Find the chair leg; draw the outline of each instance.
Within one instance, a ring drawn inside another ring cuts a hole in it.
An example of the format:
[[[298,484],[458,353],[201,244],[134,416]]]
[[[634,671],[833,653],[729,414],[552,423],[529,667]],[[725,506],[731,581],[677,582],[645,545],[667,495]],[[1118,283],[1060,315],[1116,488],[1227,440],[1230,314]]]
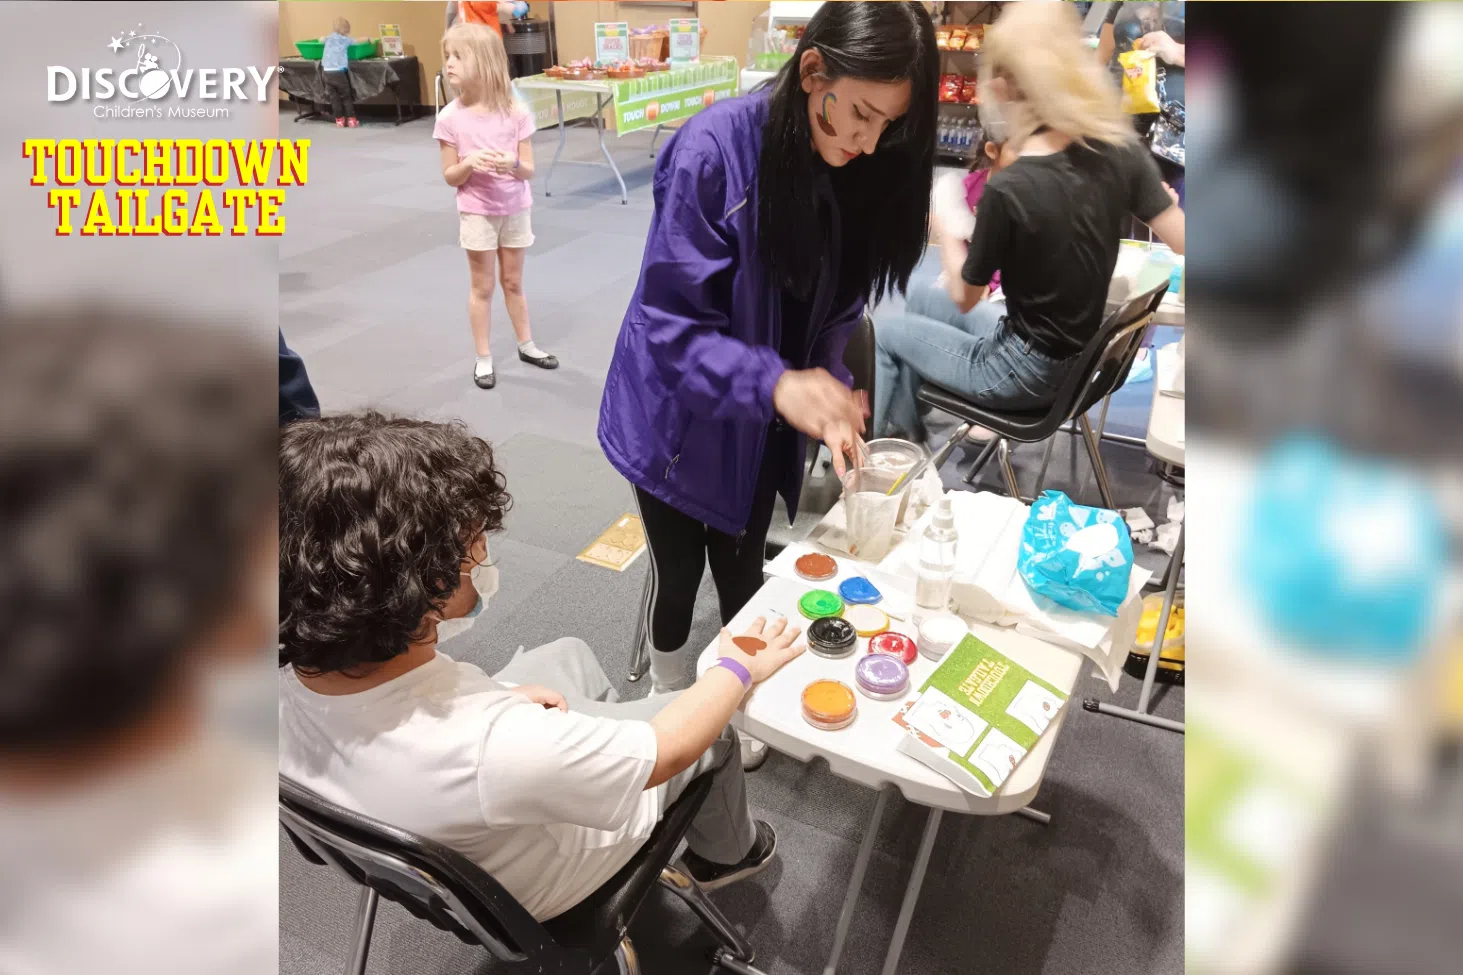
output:
[[[1045,477],[1053,454],[1056,440],[1055,432],[1047,441],[1042,463],[1033,494],[1033,501],[1041,496],[1043,489]]]
[[[618,965],[619,975],[640,975],[641,969],[636,951],[630,939],[627,935],[621,941],[615,956]]]
[[[973,485],[976,478],[985,465],[995,453],[1004,438],[994,437],[984,447],[963,479],[965,485]]]
[[[379,897],[375,888],[364,886],[361,891],[357,915],[356,943],[347,970],[347,975],[361,975],[365,972]]]
[[[1011,448],[1009,442],[1004,438],[1000,438],[999,460],[1002,473],[1009,495],[1014,499],[1019,501],[1023,500],[1019,490],[1019,486],[1010,459]]]
[[[643,678],[649,670],[650,660],[650,652],[646,636],[646,620],[649,610],[649,604],[653,579],[652,570],[648,569],[640,609],[637,614],[630,669],[627,679],[631,682],[636,682]]]
[[[749,965],[756,958],[753,948],[714,904],[700,886],[677,861],[664,868],[660,876],[660,884],[680,898],[712,932],[723,947],[723,951],[733,960]]]
[[[1085,415],[1078,418],[1084,442],[1090,457],[1104,506],[1111,510],[1116,510],[1106,472],[1099,448],[1100,444],[1088,419]]]

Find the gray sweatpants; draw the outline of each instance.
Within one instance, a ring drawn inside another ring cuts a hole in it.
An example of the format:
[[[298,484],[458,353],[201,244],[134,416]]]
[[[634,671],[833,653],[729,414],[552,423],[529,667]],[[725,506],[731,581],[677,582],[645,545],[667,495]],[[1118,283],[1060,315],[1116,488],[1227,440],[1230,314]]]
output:
[[[621,703],[601,666],[586,643],[576,638],[564,638],[519,654],[493,677],[509,683],[545,685],[563,694],[571,711],[615,719],[648,721],[678,695],[668,695]],[[755,841],[755,831],[746,798],[745,783],[735,730],[727,726],[720,737],[731,744],[731,755],[714,773],[711,791],[687,834],[689,846],[698,856],[721,864],[737,863],[747,856]],[[715,766],[715,746],[690,767],[672,778],[664,785],[661,812],[679,797],[693,779]]]

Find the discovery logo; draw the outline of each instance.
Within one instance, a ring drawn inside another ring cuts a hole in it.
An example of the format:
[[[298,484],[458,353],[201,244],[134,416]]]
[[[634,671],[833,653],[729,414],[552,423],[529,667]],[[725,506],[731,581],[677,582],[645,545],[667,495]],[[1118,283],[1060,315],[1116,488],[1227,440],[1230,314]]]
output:
[[[272,97],[269,90],[279,68],[275,67],[184,68],[179,46],[164,35],[133,30],[119,32],[105,45],[121,63],[118,67],[81,68],[53,65],[47,67],[47,101],[53,103],[126,101],[124,105],[93,104],[93,114],[99,118],[229,117],[227,107],[187,107],[179,105],[135,105],[141,101],[158,102],[195,98],[202,102],[229,101],[265,102]]]

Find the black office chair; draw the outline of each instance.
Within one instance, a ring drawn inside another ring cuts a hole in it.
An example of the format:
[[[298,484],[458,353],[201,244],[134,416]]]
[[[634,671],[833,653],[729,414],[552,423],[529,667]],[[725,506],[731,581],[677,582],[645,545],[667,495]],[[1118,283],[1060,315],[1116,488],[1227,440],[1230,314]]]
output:
[[[872,405],[876,370],[874,322],[866,310],[850,337],[842,361],[853,377],[853,389],[865,391]],[[828,512],[841,494],[841,486],[834,487],[826,483],[815,487],[810,476],[821,442],[809,439],[804,460],[805,472],[799,503],[799,510]],[[628,680],[636,683],[649,671],[650,651],[645,632],[653,579],[648,568],[637,617]],[[790,543],[785,527],[774,522],[769,531],[764,557],[769,561]]]
[[[995,411],[973,403],[961,395],[926,381],[916,396],[919,401],[956,417],[964,422],[938,454],[946,454],[968,429],[964,424],[977,424],[997,434],[984,448],[964,480],[970,485],[991,456],[997,455],[1010,496],[1023,500],[1010,460],[1011,442],[1032,443],[1048,440],[1034,495],[1040,494],[1055,443],[1055,434],[1071,422],[1070,432],[1081,435],[1092,463],[1104,507],[1116,508],[1099,448],[1099,440],[1085,414],[1126,381],[1151,319],[1168,289],[1167,280],[1148,291],[1128,299],[1108,314],[1094,339],[1080,355],[1049,409],[1024,412]]]
[[[383,896],[468,944],[483,947],[514,971],[532,971],[539,975],[638,975],[640,967],[626,929],[656,882],[678,895],[715,934],[720,944],[711,957],[714,963],[741,975],[763,975],[752,966],[753,950],[675,858],[678,847],[710,790],[712,771],[699,775],[669,808],[645,845],[630,862],[585,901],[550,921],[538,922],[480,866],[446,846],[336,806],[281,775],[279,813],[282,826],[307,861],[336,868],[361,887],[355,944],[346,975],[364,975],[378,900]],[[717,742],[720,762],[735,758],[731,740]]]

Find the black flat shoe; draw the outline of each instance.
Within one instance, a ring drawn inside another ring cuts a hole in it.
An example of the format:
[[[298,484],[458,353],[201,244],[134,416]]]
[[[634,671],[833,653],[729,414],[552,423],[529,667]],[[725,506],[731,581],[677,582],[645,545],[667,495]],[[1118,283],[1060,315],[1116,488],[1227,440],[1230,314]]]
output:
[[[473,378],[475,384],[482,389],[493,389],[496,384],[495,372],[490,371],[485,374],[478,374],[475,372]]]
[[[777,842],[774,830],[766,821],[757,820],[754,824],[756,831],[756,839],[752,849],[739,864],[720,864],[707,860],[688,850],[683,856],[682,861],[691,875],[704,891],[713,891],[762,872],[771,864],[775,854]]]
[[[555,356],[547,354],[541,357],[532,357],[520,351],[519,356],[520,360],[546,370],[552,370],[559,368],[559,361]]]

